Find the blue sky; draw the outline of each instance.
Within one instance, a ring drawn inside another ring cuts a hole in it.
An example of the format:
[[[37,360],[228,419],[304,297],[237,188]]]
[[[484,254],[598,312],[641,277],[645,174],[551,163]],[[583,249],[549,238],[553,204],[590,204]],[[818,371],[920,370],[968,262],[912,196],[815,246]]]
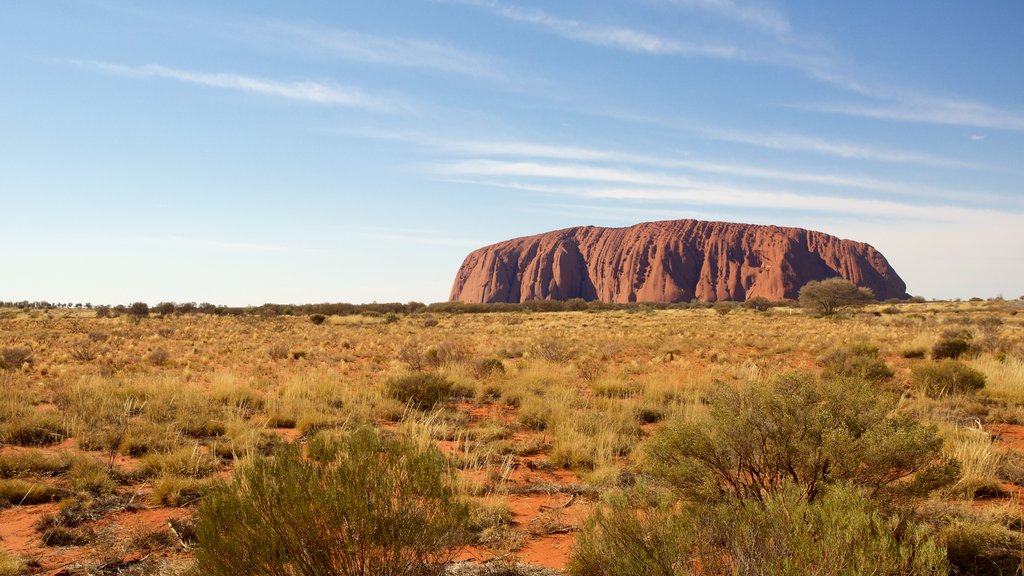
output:
[[[870,243],[884,253],[914,294],[939,298],[1024,294],[1024,73],[1024,2],[802,2],[726,0],[389,0],[385,2],[36,1],[0,3],[0,200],[4,215],[0,236],[0,300],[120,302],[201,301],[238,305],[281,302],[445,300],[461,259],[473,248],[509,238],[578,225],[623,226],[651,219],[696,218],[804,227]]]

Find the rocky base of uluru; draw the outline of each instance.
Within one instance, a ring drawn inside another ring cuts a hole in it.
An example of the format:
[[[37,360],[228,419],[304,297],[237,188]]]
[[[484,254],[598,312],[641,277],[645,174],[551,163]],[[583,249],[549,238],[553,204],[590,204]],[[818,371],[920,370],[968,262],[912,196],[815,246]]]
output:
[[[840,276],[861,287],[870,288],[878,299],[906,298],[906,285],[880,252],[867,244],[799,228],[688,220],[676,220],[636,224],[625,228],[577,227],[509,240],[470,252],[457,273],[449,299],[468,303],[523,302],[534,300],[565,300],[575,298],[621,303],[631,302],[740,301],[759,296],[774,300],[796,298],[800,289],[806,282]]]

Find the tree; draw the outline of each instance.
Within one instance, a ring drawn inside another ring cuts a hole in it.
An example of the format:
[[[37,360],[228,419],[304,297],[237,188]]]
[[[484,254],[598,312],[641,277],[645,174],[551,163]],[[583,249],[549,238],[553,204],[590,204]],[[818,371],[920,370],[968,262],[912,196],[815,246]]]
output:
[[[802,307],[820,312],[823,316],[832,316],[839,308],[865,304],[875,300],[872,291],[868,288],[859,288],[847,280],[840,278],[831,278],[825,280],[808,282],[799,291],[799,302]]]

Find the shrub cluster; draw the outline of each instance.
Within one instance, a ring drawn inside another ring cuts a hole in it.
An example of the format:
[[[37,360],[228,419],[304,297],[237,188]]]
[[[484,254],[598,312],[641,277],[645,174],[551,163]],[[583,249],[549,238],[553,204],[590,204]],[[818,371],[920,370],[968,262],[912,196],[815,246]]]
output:
[[[958,479],[959,465],[941,455],[942,442],[934,426],[925,426],[908,415],[895,413],[896,398],[859,379],[839,378],[820,381],[807,374],[791,374],[780,377],[772,386],[719,390],[712,398],[707,420],[673,424],[647,444],[642,467],[660,489],[640,488],[616,495],[597,509],[581,533],[570,562],[570,575],[583,576],[718,574],[874,574],[887,575],[946,574],[948,567],[945,551],[923,529],[894,514],[885,513],[883,503],[923,496]]]
[[[823,376],[828,378],[837,377],[849,377],[861,379],[877,383],[890,379],[894,374],[891,368],[879,358],[879,349],[875,345],[868,343],[857,343],[846,347],[834,350],[821,357],[818,362],[823,369]]]
[[[321,450],[321,462],[304,459],[297,446],[289,446],[272,458],[255,458],[238,470],[229,486],[210,493],[199,507],[196,531],[200,545],[196,555],[199,572],[206,575],[266,574],[363,576],[369,574],[396,576],[419,575],[449,559],[453,547],[465,540],[468,512],[454,492],[452,470],[436,448],[421,452],[411,440],[391,439],[364,427],[340,438],[332,450]]]
[[[914,385],[922,389],[929,397],[939,397],[947,395],[970,394],[984,387],[985,383],[985,376],[980,371],[976,370],[957,360],[944,360],[936,362],[917,365],[912,368],[911,380]]]

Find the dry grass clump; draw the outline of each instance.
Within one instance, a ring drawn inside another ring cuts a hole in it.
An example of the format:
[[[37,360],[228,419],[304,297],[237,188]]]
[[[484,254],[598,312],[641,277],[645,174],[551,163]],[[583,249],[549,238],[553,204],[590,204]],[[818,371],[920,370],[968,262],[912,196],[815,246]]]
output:
[[[22,576],[28,574],[29,570],[28,564],[24,559],[5,549],[0,549],[0,576]]]
[[[66,472],[71,466],[71,457],[65,452],[55,453],[39,449],[29,449],[0,455],[0,479],[30,476],[57,476]]]
[[[48,482],[35,482],[19,479],[0,479],[0,508],[10,505],[34,505],[58,500],[66,493]]]
[[[204,478],[221,469],[221,463],[199,445],[185,447],[169,453],[150,453],[139,460],[139,472],[148,477],[166,475],[196,478]]]

